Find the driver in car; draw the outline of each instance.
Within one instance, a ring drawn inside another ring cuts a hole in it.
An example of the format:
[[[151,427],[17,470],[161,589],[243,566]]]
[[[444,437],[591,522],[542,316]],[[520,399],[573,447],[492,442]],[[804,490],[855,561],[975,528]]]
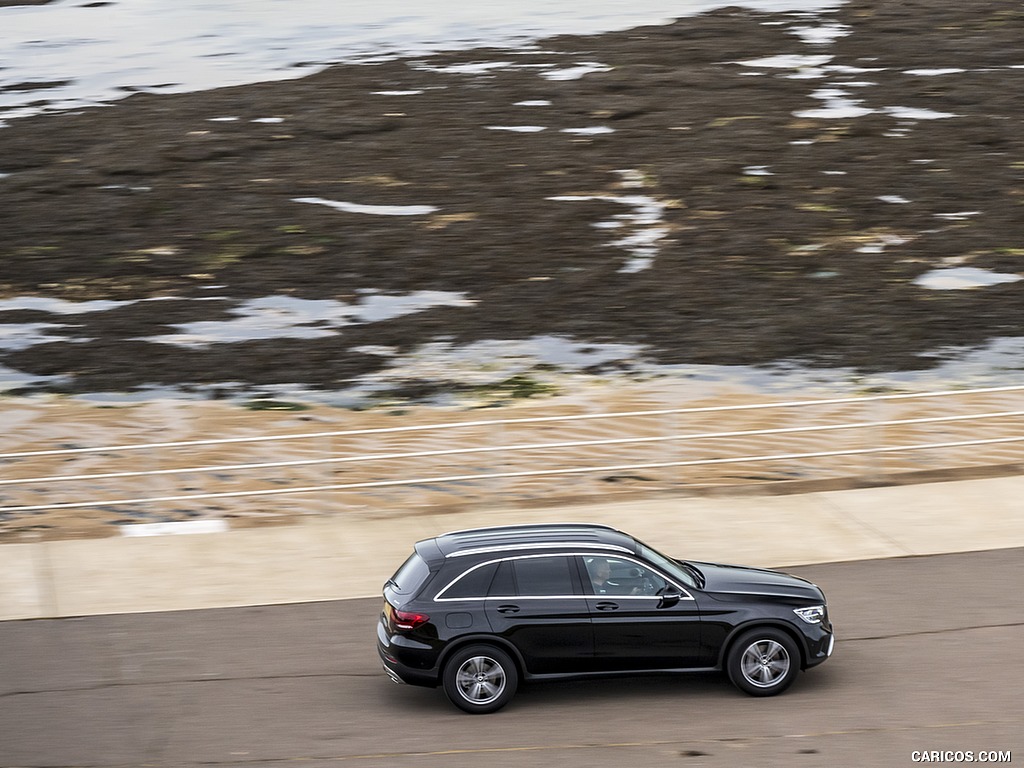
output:
[[[631,590],[627,587],[611,580],[611,565],[606,559],[596,559],[590,565],[589,570],[591,577],[594,593],[600,595],[611,594],[624,595],[628,594],[635,595],[640,593],[636,587]]]

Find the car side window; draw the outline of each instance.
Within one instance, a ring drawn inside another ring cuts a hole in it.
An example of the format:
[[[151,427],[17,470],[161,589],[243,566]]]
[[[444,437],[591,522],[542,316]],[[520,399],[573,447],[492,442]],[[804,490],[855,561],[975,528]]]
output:
[[[575,591],[571,573],[572,563],[568,556],[549,556],[525,558],[513,561],[518,594],[523,597],[538,596],[560,596],[573,595]]]
[[[472,569],[462,575],[447,588],[439,597],[446,599],[482,598],[487,596],[498,567],[498,563],[490,563]]]
[[[633,561],[611,557],[597,556],[583,558],[590,588],[597,595],[639,596],[654,595],[667,586],[666,580],[652,570]]]

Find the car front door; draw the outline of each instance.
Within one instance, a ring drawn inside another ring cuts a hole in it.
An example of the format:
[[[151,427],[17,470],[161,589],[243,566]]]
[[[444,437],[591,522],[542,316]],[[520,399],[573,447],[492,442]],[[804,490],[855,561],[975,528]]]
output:
[[[588,595],[587,602],[593,629],[595,662],[596,668],[607,671],[687,668],[700,665],[701,619],[697,603],[690,594],[648,565],[631,558],[599,555],[579,557],[579,564]]]
[[[502,562],[492,583],[486,603],[486,612],[493,632],[512,642],[521,654],[529,672],[535,674],[572,673],[589,670],[593,657],[593,639],[587,598],[584,594],[571,555],[543,555],[509,559]]]

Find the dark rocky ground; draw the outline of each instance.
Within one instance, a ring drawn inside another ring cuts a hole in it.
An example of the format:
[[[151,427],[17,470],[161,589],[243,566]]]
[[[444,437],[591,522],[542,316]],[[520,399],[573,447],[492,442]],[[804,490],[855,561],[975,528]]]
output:
[[[408,350],[431,340],[519,339],[542,333],[646,344],[654,361],[669,363],[759,364],[785,360],[877,371],[933,366],[942,347],[979,345],[996,336],[1024,336],[1024,281],[965,291],[929,291],[911,283],[916,276],[949,262],[1024,275],[1024,10],[1016,0],[854,0],[823,19],[847,25],[853,33],[825,46],[809,46],[789,30],[804,17],[729,9],[667,25],[599,36],[550,38],[530,53],[480,50],[371,65],[334,67],[309,78],[181,95],[134,94],[108,108],[16,120],[0,132],[0,241],[0,298],[40,295],[76,300],[179,297],[58,319],[69,339],[1,353],[0,364],[37,375],[70,374],[65,391],[125,390],[142,385],[234,381],[262,384],[299,382],[332,389],[382,365],[382,358],[352,349],[372,344]],[[132,340],[169,331],[173,323],[229,317],[238,300],[276,293],[348,301],[367,288],[395,294],[421,290],[462,291],[478,302],[474,307],[438,308],[394,320],[353,326],[327,339],[256,341],[191,349]],[[670,230],[649,270],[620,273],[630,254],[608,244],[616,235],[592,225],[629,211],[622,203],[601,200],[551,201],[555,196],[644,194],[662,201]],[[954,113],[950,119],[908,120],[881,112],[845,120],[794,116],[822,105],[811,92],[855,81],[872,83],[845,89],[867,108],[904,107]],[[831,64],[872,69],[812,79],[790,78],[792,70],[743,67],[733,62],[767,56],[833,54]],[[291,202],[302,196],[379,205],[433,205],[440,210],[429,216],[370,216]],[[599,61],[611,69],[572,80],[547,80],[533,64],[566,66]],[[481,61],[511,61],[519,67],[471,73],[436,69]],[[47,312],[0,311],[0,323],[56,322]],[[638,170],[643,189],[621,189],[620,169]],[[520,134],[486,127],[543,124],[544,132]],[[560,130],[601,125],[615,130],[598,136]],[[908,74],[906,70],[967,69],[940,77]],[[857,250],[883,238],[893,243],[875,253]],[[419,90],[418,95],[382,96],[373,91]],[[547,107],[513,106],[521,100],[550,100]],[[934,214],[980,212],[953,221]],[[767,166],[773,175],[751,175],[751,166]]]

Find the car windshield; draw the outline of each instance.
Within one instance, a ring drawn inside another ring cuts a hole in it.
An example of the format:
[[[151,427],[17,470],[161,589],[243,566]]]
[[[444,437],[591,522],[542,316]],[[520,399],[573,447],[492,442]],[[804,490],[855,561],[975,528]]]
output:
[[[657,566],[673,578],[688,587],[695,588],[699,586],[693,575],[677,561],[666,556],[641,542],[637,542],[639,546],[639,554],[652,564]]]

